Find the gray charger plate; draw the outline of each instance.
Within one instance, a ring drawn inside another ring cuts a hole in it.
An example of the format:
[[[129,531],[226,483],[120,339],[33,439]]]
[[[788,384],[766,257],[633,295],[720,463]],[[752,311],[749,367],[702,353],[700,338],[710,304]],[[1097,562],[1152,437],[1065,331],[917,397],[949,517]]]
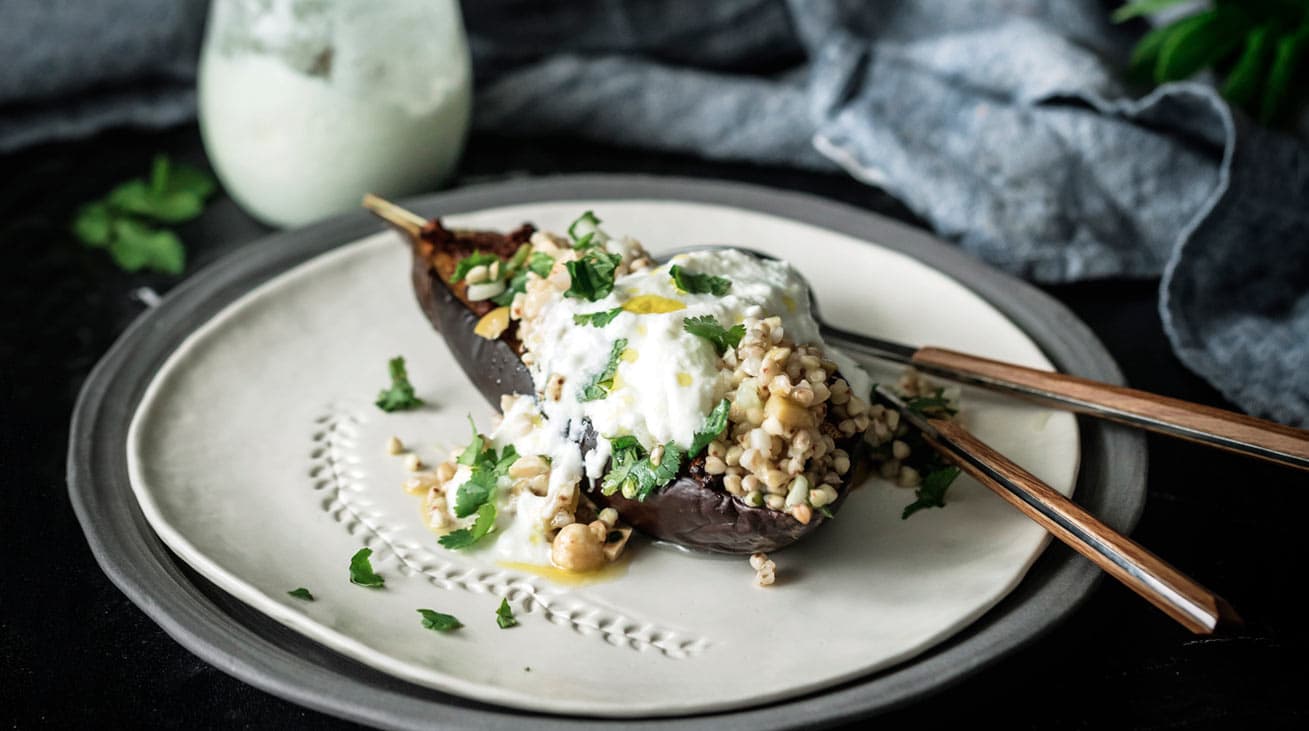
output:
[[[250,289],[307,260],[380,229],[377,220],[361,210],[265,239],[195,274],[129,327],[92,372],[80,395],[72,423],[67,476],[71,500],[97,561],[115,584],[174,639],[212,665],[263,690],[305,706],[364,723],[393,728],[532,728],[555,729],[619,725],[642,729],[758,729],[829,725],[888,710],[942,690],[1042,635],[1070,613],[1086,598],[1100,576],[1096,568],[1061,545],[1050,545],[1016,589],[974,624],[900,666],[798,699],[729,713],[635,721],[536,715],[483,704],[401,681],[340,655],[283,626],[218,589],[180,562],[151,530],[134,497],[128,478],[125,442],[130,421],[148,384],[163,362],[191,332]],[[1063,306],[1031,286],[989,267],[924,233],[871,213],[811,196],[739,184],[641,176],[599,175],[552,177],[474,187],[406,200],[403,205],[426,215],[444,215],[536,201],[631,198],[694,201],[766,212],[867,239],[916,258],[962,282],[1018,324],[1061,370],[1110,383],[1122,383],[1121,371],[1088,328]],[[1144,435],[1103,421],[1082,420],[1080,469],[1075,493],[1078,502],[1118,531],[1131,531],[1144,505],[1146,456]]]

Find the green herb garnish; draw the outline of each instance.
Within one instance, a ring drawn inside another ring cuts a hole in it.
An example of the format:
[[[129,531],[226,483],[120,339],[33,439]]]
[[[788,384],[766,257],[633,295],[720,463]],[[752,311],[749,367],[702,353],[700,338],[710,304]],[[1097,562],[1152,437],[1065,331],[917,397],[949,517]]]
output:
[[[619,338],[612,346],[608,361],[604,369],[594,377],[579,393],[578,400],[584,402],[602,399],[606,397],[613,385],[617,369],[623,353],[627,346],[628,340]]]
[[[745,334],[745,328],[743,324],[738,324],[728,328],[723,328],[712,315],[705,315],[685,319],[683,323],[684,331],[708,340],[713,346],[717,354],[721,356],[729,349],[737,346]]]
[[[569,226],[568,231],[569,237],[574,241],[574,248],[581,249],[592,245],[596,236],[601,233],[598,227],[601,221],[596,217],[592,211],[587,210]]]
[[[617,266],[622,260],[620,255],[610,253],[599,247],[592,247],[585,250],[579,259],[566,262],[565,266],[570,276],[570,288],[564,292],[565,296],[594,302],[604,298],[613,290]]]
[[[507,279],[506,290],[490,299],[496,304],[504,306],[511,304],[516,294],[525,292],[526,288],[527,276],[530,270],[527,266],[528,259],[532,252],[530,244],[523,244],[505,264],[501,271],[501,275]]]
[[[945,496],[948,489],[960,473],[960,468],[952,466],[938,466],[927,474],[919,487],[915,489],[916,500],[905,507],[902,513],[902,521],[921,509],[934,507],[941,508],[945,507]]]
[[[611,466],[603,481],[601,489],[603,494],[611,495],[619,491],[627,498],[643,500],[656,490],[672,481],[679,471],[685,452],[672,441],[663,445],[663,454],[658,465],[651,464],[649,455],[634,437],[625,435],[610,440],[611,450]]]
[[[716,296],[723,296],[730,290],[731,281],[725,278],[711,275],[690,272],[678,265],[670,266],[669,272],[677,288],[683,293],[696,294],[712,294]]]
[[[451,615],[442,613],[429,609],[418,609],[417,611],[422,617],[421,623],[424,628],[440,632],[447,632],[463,627],[462,623],[455,617]]]
[[[316,599],[307,588],[301,587],[287,592],[287,594],[295,598],[307,601],[313,601]]]
[[[604,327],[622,312],[622,307],[617,307],[612,309],[592,313],[576,314],[573,317],[573,322],[577,325],[590,325],[596,327]]]
[[[467,517],[492,500],[499,478],[504,477],[518,457],[515,447],[508,444],[498,455],[493,448],[486,447],[484,438],[478,433],[470,415],[469,422],[473,433],[472,440],[456,460],[460,464],[471,467],[471,477],[457,488],[454,513],[459,518]]]
[[[833,512],[825,505],[820,507],[816,509],[826,518],[830,519],[834,518]]]
[[[464,528],[453,531],[439,538],[438,543],[447,549],[456,550],[465,549],[475,544],[492,531],[495,524],[496,516],[496,510],[494,504],[488,501],[480,506],[476,511],[477,517],[473,525],[469,528]]]
[[[202,212],[205,200],[217,189],[213,177],[199,169],[183,165],[173,165],[165,155],[154,157],[149,181],[135,179],[115,187],[101,200],[82,206],[71,225],[72,233],[86,246],[106,249],[119,267],[130,272],[146,269],[179,275],[185,267],[185,250],[181,241],[172,230],[155,227],[154,223],[180,223],[194,218]]]
[[[518,625],[518,623],[506,598],[502,598],[502,602],[496,611],[496,621],[499,628],[506,629]]]
[[[415,408],[422,405],[423,401],[415,396],[415,390],[408,380],[404,357],[398,356],[389,361],[388,366],[391,382],[391,387],[380,392],[375,403],[382,410],[388,412]]]
[[[554,264],[554,258],[547,254],[540,252],[533,252],[529,258],[527,268],[542,278],[548,277]]]
[[[944,396],[944,388],[936,388],[931,395],[916,396],[905,400],[906,407],[917,412],[927,417],[952,416],[958,412]]]
[[[687,453],[687,457],[693,459],[727,427],[730,405],[729,401],[725,398],[708,414],[700,430],[695,433],[691,446]]]
[[[369,558],[373,552],[370,548],[362,548],[352,556],[349,567],[350,581],[355,584],[370,588],[381,588],[385,582],[384,577],[374,572]]]
[[[475,251],[457,262],[454,272],[451,278],[451,282],[458,282],[463,280],[472,269],[478,266],[489,266],[493,263],[501,261],[499,257],[493,254],[480,251]]]

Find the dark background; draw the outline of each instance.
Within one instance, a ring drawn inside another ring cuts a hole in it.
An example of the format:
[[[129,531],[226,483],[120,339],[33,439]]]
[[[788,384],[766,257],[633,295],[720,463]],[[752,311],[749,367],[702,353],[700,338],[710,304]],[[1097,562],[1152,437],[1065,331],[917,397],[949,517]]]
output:
[[[145,174],[156,151],[203,165],[198,132],[187,128],[165,133],[111,133],[89,141],[49,145],[0,158],[0,549],[0,723],[18,728],[57,727],[341,728],[350,725],[267,695],[208,666],[171,640],[108,582],[92,558],[70,507],[63,478],[69,419],[80,385],[101,354],[145,307],[134,292],[142,286],[164,293],[178,279],[116,270],[105,252],[81,248],[66,231],[77,205],[99,197],[117,182]],[[999,725],[1009,728],[1302,728],[1308,719],[1305,631],[1295,599],[1304,576],[1303,519],[1309,499],[1306,475],[1151,435],[1148,503],[1135,538],[1232,602],[1248,623],[1241,631],[1198,640],[1125,589],[1105,581],[1073,617],[1045,637],[952,689],[877,719],[887,729]],[[569,172],[639,172],[737,180],[823,195],[919,224],[886,194],[844,177],[623,150],[572,140],[527,142],[474,135],[454,185]],[[1090,324],[1136,387],[1230,409],[1217,393],[1182,367],[1168,349],[1156,311],[1156,282],[1109,281],[1044,288]],[[267,231],[220,196],[199,219],[180,228],[189,252],[188,273],[235,251]]]

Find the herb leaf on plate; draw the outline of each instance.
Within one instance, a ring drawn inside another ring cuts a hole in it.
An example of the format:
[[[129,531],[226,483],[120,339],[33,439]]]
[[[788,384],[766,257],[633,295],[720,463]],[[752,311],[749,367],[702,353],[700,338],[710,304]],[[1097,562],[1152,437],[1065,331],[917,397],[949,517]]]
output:
[[[687,457],[693,459],[711,442],[727,428],[730,406],[730,402],[725,397],[706,417],[700,429],[694,435],[691,446],[687,453]]]
[[[409,383],[404,357],[398,356],[388,361],[388,368],[391,381],[391,387],[380,392],[375,403],[382,410],[388,412],[415,408],[422,405],[423,401],[417,398],[413,386]]]
[[[295,598],[307,601],[315,601],[315,598],[307,588],[301,587],[287,592],[287,594]]]
[[[370,588],[380,588],[385,584],[385,579],[374,571],[370,560],[373,550],[365,547],[356,552],[351,558],[349,567],[350,581],[355,584]]]
[[[496,508],[492,502],[485,502],[476,511],[477,516],[472,527],[459,529],[440,537],[438,541],[441,546],[453,550],[461,550],[473,546],[484,537],[491,532],[495,524],[496,516]]]
[[[725,278],[706,274],[691,272],[678,265],[671,265],[669,273],[678,289],[683,293],[696,294],[709,294],[720,296],[727,294],[731,287],[731,281]]]
[[[613,386],[618,366],[628,342],[625,338],[619,338],[613,345],[606,365],[602,371],[594,376],[588,384],[581,389],[578,396],[578,400],[584,402],[602,399],[606,397]]]
[[[737,346],[745,334],[745,328],[743,324],[738,324],[728,328],[723,328],[711,314],[684,319],[683,330],[689,333],[708,340],[713,346],[717,354],[721,356],[729,349]]]
[[[610,439],[611,455],[610,471],[605,475],[601,488],[603,494],[610,495],[620,491],[623,496],[632,499],[644,500],[655,491],[673,480],[680,469],[685,453],[678,445],[671,441],[663,445],[663,454],[658,465],[652,464],[651,457],[633,436],[626,435]]]
[[[945,507],[945,496],[948,489],[953,483],[960,473],[960,468],[952,466],[938,466],[927,474],[919,487],[915,489],[916,500],[905,507],[902,513],[902,520],[906,519],[919,510],[932,507],[941,508]]]
[[[447,632],[463,627],[462,623],[452,615],[442,613],[429,609],[418,609],[417,612],[422,616],[421,623],[423,627],[434,631],[443,632]]]
[[[614,319],[624,310],[621,306],[607,310],[597,311],[599,312],[577,314],[573,315],[573,322],[577,325],[587,325],[602,328]]]
[[[506,629],[518,625],[518,621],[515,617],[509,604],[507,598],[502,598],[502,602],[496,611],[496,621],[498,626],[502,629]]]
[[[597,245],[584,250],[579,259],[566,262],[565,266],[570,276],[570,287],[564,292],[565,297],[583,299],[593,302],[603,299],[613,291],[616,274],[616,269],[622,259],[621,255],[609,253]]]

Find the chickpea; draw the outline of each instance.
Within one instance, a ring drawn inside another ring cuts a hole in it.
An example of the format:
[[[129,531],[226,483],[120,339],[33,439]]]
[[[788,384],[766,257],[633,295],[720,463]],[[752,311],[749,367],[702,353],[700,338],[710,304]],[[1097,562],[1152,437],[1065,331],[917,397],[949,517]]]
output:
[[[565,570],[583,572],[596,570],[603,567],[606,562],[604,551],[604,537],[587,525],[579,523],[573,523],[563,527],[553,541],[551,548],[551,560],[556,566]]]

